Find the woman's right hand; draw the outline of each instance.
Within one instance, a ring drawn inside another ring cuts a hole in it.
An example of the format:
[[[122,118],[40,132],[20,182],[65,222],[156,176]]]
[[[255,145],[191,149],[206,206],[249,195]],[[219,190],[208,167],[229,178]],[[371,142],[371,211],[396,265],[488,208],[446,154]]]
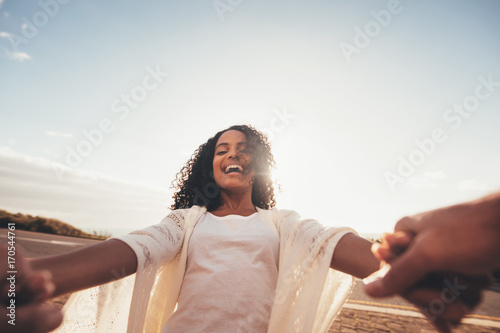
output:
[[[42,303],[51,296],[55,289],[50,272],[45,270],[39,271],[33,271],[29,261],[25,259],[22,250],[17,247],[14,255],[10,257],[16,260],[8,262],[9,253],[7,243],[0,245],[0,292],[0,300],[2,304],[0,311],[0,331],[8,333],[13,332],[39,333],[52,331],[61,324],[63,317],[62,312],[52,306],[47,305]],[[15,265],[9,268],[9,264]],[[9,273],[11,271],[17,273]]]

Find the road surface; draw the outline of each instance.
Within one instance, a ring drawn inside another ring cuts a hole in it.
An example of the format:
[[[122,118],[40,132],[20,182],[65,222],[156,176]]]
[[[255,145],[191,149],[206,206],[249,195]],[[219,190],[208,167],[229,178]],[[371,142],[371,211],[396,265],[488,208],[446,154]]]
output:
[[[16,230],[16,245],[22,247],[29,258],[34,258],[38,257],[58,254],[71,251],[100,241],[95,240],[55,235],[26,231]],[[375,299],[368,296],[363,292],[362,280],[357,279],[351,295],[346,306],[348,308],[369,311],[378,311],[384,313],[389,313],[413,316],[411,308],[415,309],[411,304],[398,297],[379,299]],[[487,291],[481,304],[474,312],[471,317],[476,319],[494,323],[500,332],[500,293],[496,293],[491,291]],[[7,229],[0,229],[0,242],[7,242]]]

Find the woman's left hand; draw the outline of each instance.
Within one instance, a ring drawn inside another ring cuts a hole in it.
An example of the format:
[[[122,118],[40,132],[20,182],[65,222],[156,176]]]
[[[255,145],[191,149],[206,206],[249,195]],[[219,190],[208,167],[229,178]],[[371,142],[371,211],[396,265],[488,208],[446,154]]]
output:
[[[444,333],[451,332],[451,328],[459,324],[462,318],[473,310],[481,302],[481,293],[490,283],[489,277],[485,275],[469,275],[451,272],[433,272],[420,279],[400,293],[402,297],[417,307],[437,330]],[[385,263],[385,267],[371,275],[364,281],[367,283],[378,279],[387,273],[390,269],[390,263],[397,259],[405,250],[412,240],[412,236],[405,233],[397,232],[393,234],[385,234],[382,238],[382,245],[374,244],[372,251],[375,256],[380,260]]]

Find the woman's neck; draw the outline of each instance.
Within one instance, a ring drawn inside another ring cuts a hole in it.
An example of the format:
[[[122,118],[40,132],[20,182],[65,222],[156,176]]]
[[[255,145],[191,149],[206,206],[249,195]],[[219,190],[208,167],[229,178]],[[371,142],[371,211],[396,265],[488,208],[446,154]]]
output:
[[[256,210],[256,209],[252,202],[251,197],[251,192],[244,193],[240,194],[229,194],[225,192],[221,192],[222,205],[215,209],[212,213],[217,216],[223,216],[231,214],[246,216],[253,214]]]

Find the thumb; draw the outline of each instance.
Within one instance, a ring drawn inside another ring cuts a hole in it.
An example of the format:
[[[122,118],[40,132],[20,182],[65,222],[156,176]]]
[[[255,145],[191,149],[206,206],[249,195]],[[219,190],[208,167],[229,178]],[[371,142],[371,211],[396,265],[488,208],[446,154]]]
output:
[[[401,293],[407,288],[412,285],[427,273],[425,262],[422,255],[413,247],[410,247],[408,250],[398,257],[392,260],[390,264],[386,264],[378,271],[363,280],[365,284],[365,292],[372,297],[383,297],[390,296]]]
[[[18,311],[16,321],[16,328],[15,332],[22,332],[39,333],[52,331],[60,325],[64,316],[61,311],[49,305],[39,304],[33,304],[28,306],[20,308]]]

